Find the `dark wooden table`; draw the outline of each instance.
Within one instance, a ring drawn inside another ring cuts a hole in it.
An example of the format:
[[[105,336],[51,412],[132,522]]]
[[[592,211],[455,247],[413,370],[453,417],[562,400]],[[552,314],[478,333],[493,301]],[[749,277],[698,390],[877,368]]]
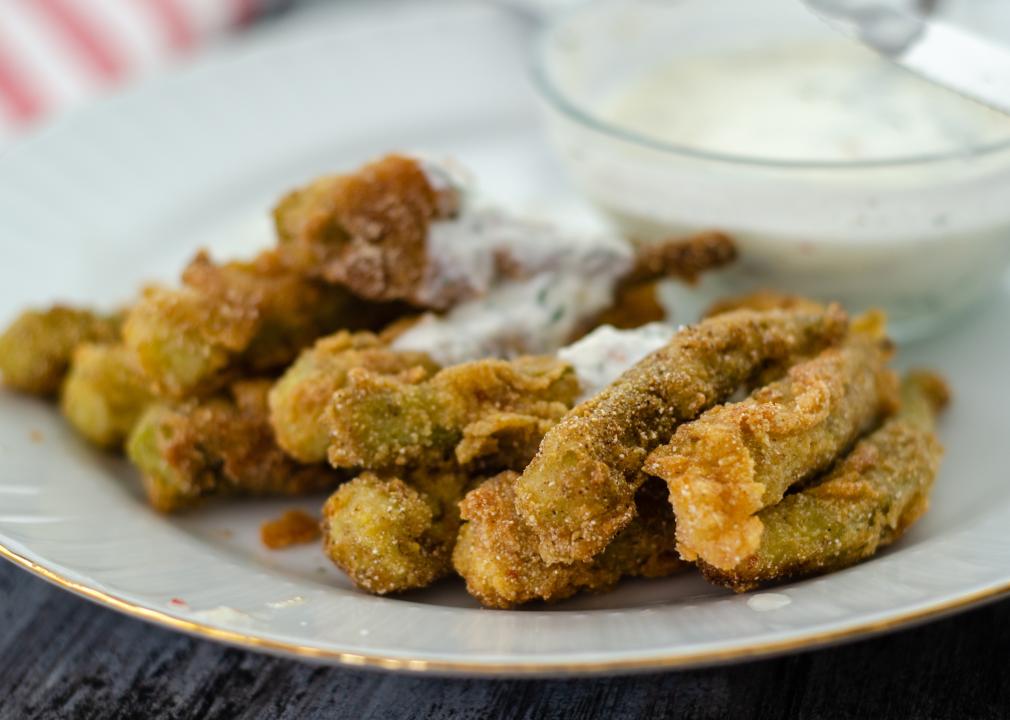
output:
[[[580,680],[467,680],[404,676],[315,666],[232,649],[170,632],[101,608],[54,587],[5,562],[0,562],[0,718],[23,720],[34,718],[296,718],[451,718],[457,720],[493,718],[679,718],[1010,718],[1010,599],[922,627],[842,647],[747,664],[696,671]]]

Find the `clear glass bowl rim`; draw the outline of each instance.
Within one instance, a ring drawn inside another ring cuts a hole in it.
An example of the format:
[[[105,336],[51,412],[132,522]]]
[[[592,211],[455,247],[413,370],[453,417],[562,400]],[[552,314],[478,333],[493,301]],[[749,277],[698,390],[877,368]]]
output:
[[[994,155],[1010,148],[1010,135],[1001,140],[960,149],[954,151],[858,160],[838,160],[812,159],[808,160],[780,159],[758,156],[723,153],[660,140],[603,119],[574,101],[552,81],[548,67],[548,56],[557,37],[580,15],[608,5],[614,6],[627,5],[623,0],[585,0],[573,7],[554,13],[540,22],[533,47],[532,74],[535,85],[548,104],[578,124],[616,139],[668,154],[699,160],[758,168],[847,170],[860,169],[881,169],[938,164]]]

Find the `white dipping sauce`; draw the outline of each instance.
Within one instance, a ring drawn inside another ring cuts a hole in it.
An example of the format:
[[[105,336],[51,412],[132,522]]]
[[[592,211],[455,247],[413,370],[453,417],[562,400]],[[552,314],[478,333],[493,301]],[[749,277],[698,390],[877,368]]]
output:
[[[581,391],[579,403],[597,394],[627,370],[651,353],[667,344],[677,332],[677,328],[664,323],[651,323],[635,329],[621,330],[609,325],[601,326],[579,340],[559,350],[557,356],[572,365],[580,382]]]
[[[392,343],[394,349],[427,352],[438,364],[449,365],[490,357],[509,358],[526,354],[551,354],[570,340],[582,324],[609,306],[613,298],[613,284],[605,278],[586,277],[573,272],[543,272],[527,280],[503,282],[483,297],[461,303],[444,315],[427,314]]]
[[[674,22],[678,6],[636,2],[595,5],[572,21],[573,29],[552,45],[560,90],[612,125],[664,144],[652,146],[616,138],[560,111],[552,114],[552,135],[579,187],[631,237],[643,242],[702,229],[721,228],[736,239],[740,260],[713,277],[710,297],[765,287],[842,303],[851,313],[877,307],[888,313],[892,334],[900,340],[925,335],[999,286],[1010,259],[1010,149],[975,152],[980,146],[1010,147],[1010,118],[911,75],[841,37],[814,38],[825,29],[810,17],[810,34],[761,37],[777,21],[748,6],[713,0],[685,5],[685,25]],[[679,53],[677,39],[690,40],[693,16],[701,16],[698,32],[713,32],[713,43]],[[633,52],[622,53],[613,26],[644,36]],[[717,10],[731,8],[738,22],[721,34]],[[607,84],[594,85],[600,67],[624,68],[607,74]],[[749,11],[754,34],[739,32]],[[782,3],[780,9],[801,12],[798,5]]]
[[[488,295],[494,288],[527,280],[541,274],[580,275],[588,280],[596,278],[611,286],[632,267],[634,255],[631,245],[617,237],[575,235],[548,224],[515,217],[495,207],[472,208],[466,207],[457,218],[431,223],[428,234],[428,264],[419,297],[423,300],[441,297],[449,298],[448,305]]]
[[[653,138],[697,149],[732,155],[806,161],[816,160],[835,161],[874,160],[956,151],[1010,136],[1010,118],[935,86],[881,59],[853,43],[840,40],[836,42],[780,45],[708,55],[685,56],[668,65],[651,69],[614,93],[598,110],[605,117]]]
[[[508,302],[507,311],[518,318],[523,310],[553,315],[559,305],[544,302],[540,283],[527,282],[548,274],[557,278],[582,276],[587,282],[598,281],[604,290],[587,297],[585,292],[579,292],[570,299],[592,303],[583,313],[565,311],[566,317],[586,317],[607,307],[617,280],[631,268],[635,254],[629,243],[618,237],[570,233],[550,224],[518,217],[483,201],[474,190],[470,173],[454,160],[421,157],[424,172],[441,197],[451,198],[457,210],[451,219],[432,222],[428,229],[425,273],[416,295],[418,300],[438,309],[457,308],[469,301],[489,301],[498,311]],[[468,319],[476,311],[464,306],[457,314]],[[529,285],[528,297],[520,297],[517,287]],[[502,290],[508,297],[490,297]]]
[[[617,283],[634,265],[634,249],[620,237],[569,233],[551,225],[516,217],[494,207],[478,207],[470,192],[460,185],[461,210],[454,219],[432,223],[428,236],[428,264],[420,298],[445,298],[452,307],[443,315],[429,313],[391,343],[395,349],[427,352],[436,361],[446,366],[487,357],[511,357],[523,354],[551,354],[570,340],[583,325],[612,304]],[[426,160],[427,173],[434,176],[436,167]],[[439,175],[440,180],[460,174],[446,172]]]

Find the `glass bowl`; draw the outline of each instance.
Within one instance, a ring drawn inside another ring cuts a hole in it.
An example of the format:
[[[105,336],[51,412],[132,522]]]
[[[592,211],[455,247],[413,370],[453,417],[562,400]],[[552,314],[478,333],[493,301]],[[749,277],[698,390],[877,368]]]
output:
[[[669,235],[714,228],[731,233],[739,245],[740,261],[703,285],[710,296],[768,288],[841,302],[854,313],[875,306],[888,312],[894,337],[908,340],[930,333],[1001,285],[1010,261],[1010,131],[984,143],[903,155],[855,158],[763,156],[757,141],[753,153],[726,153],[692,144],[689,138],[658,137],[613,120],[601,109],[615,93],[652,69],[703,53],[752,51],[792,43],[848,42],[823,26],[794,0],[595,0],[547,21],[536,50],[535,76],[546,110],[548,132],[574,184],[630,237],[644,244]],[[740,98],[737,121],[743,130],[761,98]]]

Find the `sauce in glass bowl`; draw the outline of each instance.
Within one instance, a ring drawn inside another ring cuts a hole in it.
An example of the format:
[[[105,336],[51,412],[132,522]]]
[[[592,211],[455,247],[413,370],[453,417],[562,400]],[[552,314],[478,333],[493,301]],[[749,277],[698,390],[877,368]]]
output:
[[[1010,118],[929,83],[880,59],[869,51],[841,38],[820,43],[796,42],[760,48],[685,56],[641,74],[596,108],[601,118],[662,142],[683,143],[715,153],[804,161],[815,159],[832,162],[898,159],[907,156],[963,151],[1010,137]]]
[[[599,1],[563,15],[543,36],[538,77],[547,104],[550,133],[575,183],[627,233],[642,242],[673,233],[715,228],[730,232],[738,241],[742,260],[709,286],[712,295],[769,287],[842,302],[853,311],[879,306],[888,312],[897,338],[925,336],[999,284],[1010,259],[1010,148],[1010,119],[919,79],[832,33],[792,0],[682,0],[676,3]]]

